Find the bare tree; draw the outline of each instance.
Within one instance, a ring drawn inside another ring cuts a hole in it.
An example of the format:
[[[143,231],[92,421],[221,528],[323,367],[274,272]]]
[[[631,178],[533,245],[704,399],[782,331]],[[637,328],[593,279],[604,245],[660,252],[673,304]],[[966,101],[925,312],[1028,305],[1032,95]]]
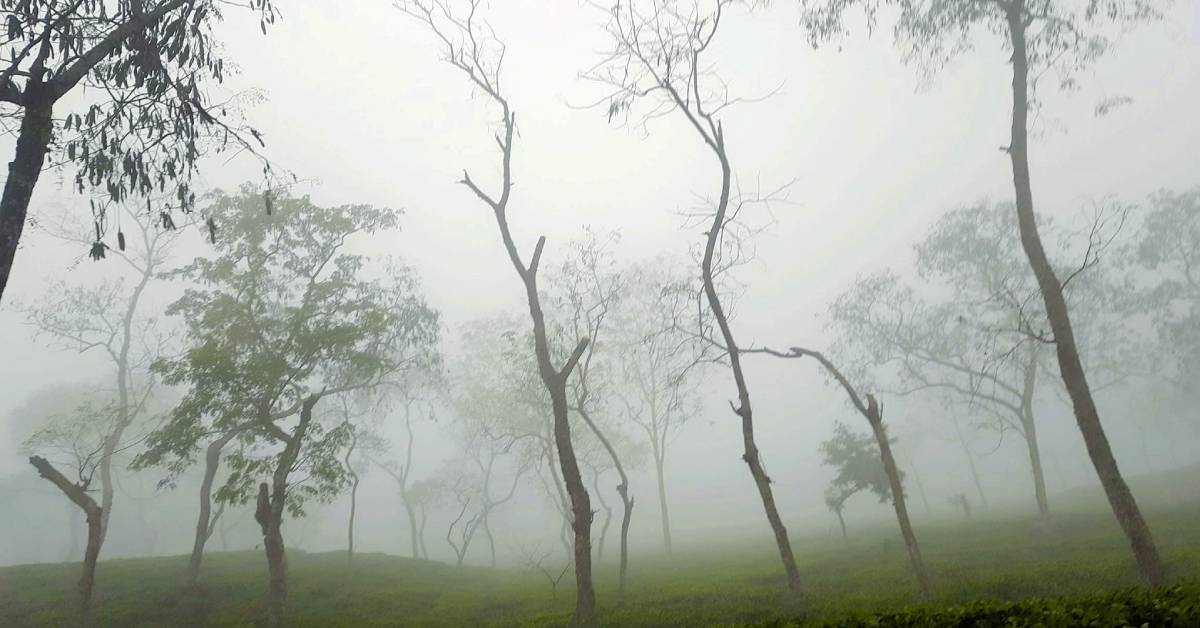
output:
[[[537,571],[543,575],[550,584],[552,592],[552,599],[557,599],[557,589],[562,579],[571,567],[571,563],[568,559],[557,573],[544,565],[545,561],[553,556],[553,551],[542,552],[538,544],[531,547],[522,546],[520,550],[523,557],[523,563],[526,568]]]
[[[425,24],[440,42],[447,62],[463,73],[478,90],[501,112],[503,130],[495,139],[501,153],[502,175],[498,194],[485,192],[466,171],[461,182],[492,211],[509,259],[524,286],[532,323],[539,374],[551,400],[554,420],[554,438],[563,480],[571,503],[571,523],[574,534],[574,561],[576,574],[577,596],[574,619],[577,624],[592,624],[596,617],[596,604],[591,565],[591,527],[593,512],[572,444],[566,382],[588,346],[588,338],[580,338],[568,357],[556,366],[555,353],[549,341],[537,283],[538,272],[545,245],[545,236],[540,237],[527,266],[522,259],[510,230],[507,213],[512,191],[512,161],[517,120],[501,87],[501,73],[505,48],[485,22],[477,17],[480,0],[469,0],[465,16],[452,9],[448,0],[412,1],[399,4],[404,12]]]
[[[895,33],[908,58],[925,61],[932,72],[966,46],[966,37],[980,26],[1002,37],[1011,54],[1011,130],[1008,144],[1000,148],[1010,157],[1015,202],[1015,212],[1021,245],[1036,281],[1049,325],[1061,377],[1066,389],[1086,448],[1115,516],[1129,540],[1143,582],[1154,585],[1161,584],[1167,575],[1146,521],[1120,471],[1100,418],[1081,354],[1065,290],[1074,273],[1063,275],[1056,271],[1044,244],[1034,206],[1029,157],[1030,113],[1039,101],[1031,94],[1046,71],[1055,70],[1065,88],[1074,85],[1072,75],[1106,51],[1112,40],[1104,31],[1109,28],[1124,29],[1133,24],[1158,17],[1160,3],[1143,0],[1092,1],[1077,3],[1048,0],[936,0],[929,2],[894,0],[901,10]],[[804,0],[804,24],[809,28],[812,45],[844,33],[843,14],[856,3],[865,7],[870,23],[874,23],[881,0]]]
[[[719,342],[725,350],[737,392],[737,402],[729,404],[741,421],[744,450],[743,460],[749,467],[778,547],[790,590],[800,591],[801,581],[787,532],[779,512],[755,439],[753,409],[739,349],[716,281],[722,266],[721,258],[735,242],[730,240],[731,225],[736,222],[739,203],[731,203],[735,183],[721,112],[738,101],[728,96],[726,86],[708,65],[707,55],[733,0],[715,0],[710,11],[693,4],[619,2],[614,5],[592,4],[608,16],[607,30],[612,46],[585,77],[603,85],[608,92],[596,103],[606,105],[609,119],[628,113],[636,102],[649,102],[645,120],[673,114],[686,121],[719,165],[719,192],[707,214],[708,222],[700,265],[704,298],[719,331]]]
[[[699,410],[695,397],[699,371],[709,358],[707,354],[711,345],[679,329],[677,322],[685,316],[695,291],[689,280],[666,259],[660,257],[652,262],[641,264],[625,270],[623,284],[627,287],[618,312],[620,386],[616,392],[624,407],[624,416],[644,432],[650,445],[656,476],[663,542],[668,556],[672,553],[671,531],[665,466],[671,441],[678,432]]]
[[[907,548],[912,568],[916,577],[921,594],[927,596],[930,592],[929,577],[909,518],[900,472],[892,452],[890,439],[882,419],[882,407],[871,392],[861,396],[844,374],[822,353],[799,347],[792,347],[785,353],[767,349],[750,349],[745,352],[763,352],[777,357],[790,358],[811,357],[817,361],[826,372],[844,390],[853,406],[868,422],[874,435],[882,464],[889,482],[892,501],[900,529]]]

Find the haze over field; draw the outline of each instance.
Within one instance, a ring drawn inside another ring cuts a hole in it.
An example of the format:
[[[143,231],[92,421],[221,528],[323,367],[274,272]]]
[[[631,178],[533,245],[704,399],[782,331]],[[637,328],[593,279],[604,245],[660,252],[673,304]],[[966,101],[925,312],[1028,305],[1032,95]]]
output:
[[[88,546],[103,560],[191,555],[187,580],[204,579],[207,553],[265,549],[273,578],[263,616],[281,623],[286,551],[380,553],[544,575],[585,624],[593,570],[601,607],[638,585],[642,566],[750,547],[782,590],[804,590],[806,556],[858,541],[898,545],[914,599],[945,589],[947,545],[961,521],[1065,536],[1086,512],[1131,583],[1161,585],[1198,575],[1179,566],[1198,540],[1167,533],[1196,522],[1200,429],[1195,382],[1200,364],[1200,157],[1200,5],[1194,2],[970,1],[978,16],[952,2],[536,2],[529,0],[312,3],[126,2],[7,4],[0,96],[9,166],[0,221],[6,258],[0,300],[0,566],[81,561]],[[143,11],[165,11],[68,85],[64,80],[117,25]],[[44,165],[17,146],[44,131]],[[1028,85],[1028,124],[1014,125],[1014,102]],[[935,538],[928,570],[917,545],[925,528]],[[1013,23],[1028,29],[1024,59],[1014,53]],[[57,51],[35,61],[39,32]]]

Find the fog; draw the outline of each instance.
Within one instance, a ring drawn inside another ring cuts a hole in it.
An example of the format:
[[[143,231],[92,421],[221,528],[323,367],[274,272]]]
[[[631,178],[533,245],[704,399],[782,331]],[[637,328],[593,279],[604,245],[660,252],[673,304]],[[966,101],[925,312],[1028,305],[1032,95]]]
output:
[[[965,494],[977,518],[1034,517],[1038,512],[1026,441],[984,402],[914,385],[895,360],[872,361],[852,340],[868,334],[840,326],[831,306],[859,280],[887,270],[930,302],[969,306],[961,289],[918,272],[918,245],[952,209],[1013,204],[1013,176],[1007,152],[1011,122],[1011,50],[984,28],[970,31],[970,46],[936,72],[904,60],[891,35],[897,12],[883,9],[873,34],[858,14],[847,16],[848,36],[814,48],[802,29],[799,3],[777,2],[750,10],[738,3],[728,8],[705,65],[738,101],[719,115],[738,193],[775,195],[744,210],[746,257],[720,277],[740,346],[821,350],[881,402],[914,528],[963,518],[954,496]],[[364,276],[384,277],[382,258],[395,255],[419,282],[412,290],[437,316],[444,383],[417,391],[410,479],[419,481],[469,466],[480,445],[463,445],[463,429],[492,408],[462,401],[470,384],[520,370],[502,359],[487,363],[471,329],[490,320],[484,339],[512,330],[528,366],[534,365],[527,295],[504,250],[493,212],[460,182],[465,171],[486,190],[499,189],[499,110],[445,56],[429,26],[384,2],[279,3],[281,18],[266,30],[233,12],[217,27],[222,53],[237,71],[215,89],[214,102],[238,94],[245,118],[265,139],[260,154],[291,182],[278,198],[309,196],[317,209],[356,203],[399,210],[398,228],[353,235],[344,251],[371,258]],[[1060,90],[1053,72],[1040,77],[1030,121],[1030,167],[1038,220],[1047,221],[1046,247],[1077,267],[1099,205],[1126,205],[1108,250],[1080,277],[1110,276],[1114,291],[1073,309],[1096,402],[1116,462],[1146,509],[1190,499],[1187,486],[1136,493],[1141,478],[1198,468],[1200,428],[1185,364],[1197,358],[1163,334],[1161,311],[1196,313],[1196,304],[1129,305],[1165,271],[1138,267],[1133,252],[1160,189],[1182,194],[1200,184],[1196,146],[1200,144],[1200,5],[1178,1],[1161,17],[1118,34],[1110,50],[1075,74],[1076,89]],[[508,224],[525,263],[544,235],[542,296],[563,295],[562,268],[589,234],[620,234],[603,253],[614,268],[675,268],[689,283],[683,326],[692,325],[698,307],[711,340],[717,336],[700,292],[697,260],[710,226],[685,214],[710,214],[721,184],[717,163],[686,118],[635,108],[612,118],[604,87],[582,77],[610,48],[605,12],[586,3],[504,0],[479,9],[506,46],[502,86],[517,120]],[[40,429],[76,411],[77,400],[112,398],[114,359],[40,327],[30,312],[53,302],[63,287],[134,286],[140,278],[114,254],[93,262],[85,245],[57,237],[55,224],[90,239],[89,197],[72,190],[72,165],[42,174],[0,310],[0,565],[79,561],[87,536],[83,513],[28,463],[29,455],[44,455],[70,478],[70,457],[26,442]],[[663,470],[676,552],[699,552],[714,543],[772,548],[772,535],[744,455],[738,396],[727,360],[710,345],[684,390],[686,422],[670,435]],[[815,360],[742,355],[758,447],[778,509],[798,552],[835,543],[842,533],[825,497],[839,470],[823,462],[821,446],[843,422],[859,435],[872,433],[841,387]],[[190,389],[157,376],[157,385],[113,458],[116,492],[101,559],[187,555],[193,548],[203,453],[174,479],[164,465],[127,469]],[[567,534],[544,459],[526,462],[516,448],[499,457],[495,493],[515,492],[485,516],[500,568],[527,566],[532,546],[566,560]],[[1031,399],[1050,510],[1109,509],[1049,344]],[[362,476],[355,500],[354,551],[410,555],[410,524],[396,481],[379,462],[407,460],[403,403],[390,399],[364,421],[384,446],[350,465]],[[628,536],[631,574],[644,558],[665,555],[654,461],[645,435],[622,408],[630,381],[596,386],[596,418],[622,450],[635,503]],[[285,545],[306,552],[346,551],[349,482],[282,520]],[[212,288],[194,275],[155,278],[137,308],[137,320],[153,320],[157,355],[137,354],[145,365],[189,350],[188,317],[164,312],[188,290]],[[263,184],[263,161],[243,149],[205,155],[190,187],[199,193],[196,216],[208,216],[209,191]],[[205,551],[262,550],[263,539],[252,495],[223,511]],[[618,553],[621,506],[612,469],[595,482],[585,468],[584,483],[592,494],[594,553],[605,516],[592,484],[613,512],[597,571],[609,570]],[[891,500],[867,489],[844,502],[851,536],[896,526]],[[211,236],[201,223],[179,229],[162,272],[219,254],[225,223]],[[457,555],[445,537],[460,505],[449,496],[428,506],[427,558],[454,563]],[[1101,376],[1104,349],[1118,341],[1138,356],[1116,377]],[[616,339],[596,343],[597,377],[617,376]],[[578,337],[567,324],[551,337],[554,360],[563,363]],[[575,411],[569,421],[579,447],[607,460]],[[490,566],[489,543],[480,531],[464,557],[468,565]],[[614,313],[603,333],[616,338],[634,323]],[[99,96],[85,90],[56,109],[64,113]],[[317,407],[330,426],[341,402],[330,397]],[[379,389],[350,399],[364,408],[387,396]],[[8,121],[0,151],[14,151],[16,126]],[[1012,221],[1011,251],[1030,273]],[[545,306],[555,322],[571,318],[561,302]],[[278,448],[265,440],[245,451],[272,457]],[[266,468],[251,473],[250,486],[271,480]],[[523,373],[546,395],[533,366]],[[1031,272],[1023,285],[1037,295]]]

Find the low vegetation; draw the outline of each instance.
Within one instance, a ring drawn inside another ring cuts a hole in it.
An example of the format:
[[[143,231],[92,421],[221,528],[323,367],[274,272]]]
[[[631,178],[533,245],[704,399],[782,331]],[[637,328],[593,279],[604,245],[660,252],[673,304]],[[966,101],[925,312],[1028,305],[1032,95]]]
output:
[[[1200,609],[1200,501],[1181,508],[1150,511],[1150,520],[1161,533],[1163,555],[1177,584],[1159,589],[1139,588],[1116,523],[1095,509],[1095,498],[1071,510],[1070,496],[1059,496],[1065,507],[1050,528],[1029,517],[981,519],[970,523],[945,522],[926,525],[921,544],[931,573],[933,594],[921,603],[913,588],[903,542],[887,525],[861,530],[846,546],[824,537],[797,536],[798,562],[807,576],[799,598],[787,593],[767,540],[706,550],[680,542],[674,559],[647,560],[630,578],[628,593],[619,601],[615,565],[599,563],[597,585],[606,625],[666,626],[687,624],[877,626],[1054,626],[1195,625]],[[453,625],[563,625],[570,619],[574,599],[566,582],[556,597],[540,572],[522,569],[459,568],[438,562],[376,554],[358,554],[351,566],[343,552],[311,553],[289,550],[291,581],[288,603],[291,626]],[[197,589],[183,585],[187,556],[103,561],[98,566],[97,619],[105,626],[253,626],[265,617],[264,583],[266,566],[259,552],[211,553]],[[76,565],[44,564],[0,568],[0,626],[57,626],[72,622]]]

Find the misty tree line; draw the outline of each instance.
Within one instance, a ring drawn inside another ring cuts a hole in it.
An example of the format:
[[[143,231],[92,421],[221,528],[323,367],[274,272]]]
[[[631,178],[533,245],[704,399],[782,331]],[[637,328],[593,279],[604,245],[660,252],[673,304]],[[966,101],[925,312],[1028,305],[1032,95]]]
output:
[[[405,512],[413,556],[427,556],[426,521],[433,508],[450,513],[444,537],[461,565],[471,547],[485,541],[495,563],[495,519],[523,484],[541,492],[558,513],[566,565],[557,576],[539,547],[525,557],[556,588],[568,568],[574,570],[577,624],[597,621],[592,561],[615,536],[620,590],[627,585],[630,519],[656,500],[665,549],[672,548],[666,464],[674,435],[699,413],[697,384],[706,371],[732,378],[743,453],[793,592],[805,586],[758,447],[753,399],[742,361],[761,358],[814,361],[870,428],[845,417],[821,453],[838,472],[825,500],[842,524],[845,501],[864,489],[892,503],[920,592],[930,589],[885,411],[921,396],[943,406],[936,430],[960,444],[981,503],[987,502],[965,433],[980,428],[1018,435],[1028,453],[1033,503],[1040,518],[1050,518],[1034,398],[1049,389],[1071,407],[1090,459],[1145,583],[1161,584],[1167,575],[1148,526],[1117,465],[1095,401],[1096,391],[1140,378],[1158,380],[1187,408],[1200,354],[1197,316],[1200,189],[1159,192],[1143,202],[1109,196],[1091,203],[1082,224],[1061,224],[1034,210],[1027,115],[1038,107],[1036,79],[1049,69],[1069,78],[1104,52],[1114,32],[1159,16],[1153,2],[1101,2],[802,0],[802,35],[819,47],[846,35],[845,14],[859,6],[873,25],[883,5],[896,9],[895,42],[905,58],[933,72],[964,47],[974,26],[982,26],[1011,53],[1013,113],[1008,145],[1014,202],[979,202],[944,214],[915,247],[915,268],[887,269],[858,278],[827,310],[829,337],[777,348],[740,343],[731,314],[739,293],[732,274],[752,256],[753,210],[784,193],[742,190],[722,113],[738,101],[711,62],[711,47],[738,0],[693,3],[652,0],[596,6],[611,46],[583,76],[597,87],[596,114],[642,129],[664,115],[680,119],[695,137],[679,151],[701,151],[712,160],[703,205],[687,217],[705,236],[687,259],[620,260],[614,234],[587,231],[568,245],[518,242],[510,229],[522,202],[513,187],[520,137],[502,70],[505,48],[477,0],[398,3],[398,8],[424,26],[435,49],[499,122],[493,136],[499,180],[486,182],[464,170],[460,183],[493,221],[523,293],[528,317],[504,314],[449,331],[423,296],[419,275],[400,258],[369,258],[356,247],[400,226],[401,211],[362,205],[320,207],[291,192],[263,155],[258,132],[240,122],[238,102],[212,102],[206,90],[226,73],[212,31],[226,13],[257,17],[265,34],[277,15],[269,2],[255,0],[243,7],[198,0],[4,3],[7,31],[0,98],[16,126],[16,151],[0,203],[0,291],[7,284],[37,178],[47,165],[74,168],[73,189],[92,196],[90,221],[67,216],[46,231],[84,247],[92,258],[125,263],[135,281],[60,287],[24,308],[40,335],[57,345],[106,357],[114,380],[43,420],[26,444],[32,466],[84,515],[87,539],[80,583],[83,623],[91,623],[95,568],[116,503],[117,461],[160,474],[167,489],[187,473],[202,474],[188,581],[197,582],[208,542],[231,507],[252,509],[269,567],[269,623],[282,625],[288,588],[284,521],[348,491],[347,548],[353,557],[355,500],[362,475],[378,471],[393,480]],[[189,181],[202,158],[230,149],[250,152],[263,163],[264,182],[232,193],[192,191]],[[445,414],[460,456],[431,471],[416,466],[414,422]],[[179,235],[195,230],[207,237],[207,253],[180,265],[169,258]],[[179,286],[161,318],[144,297],[151,283]],[[89,85],[83,113],[54,114],[57,102]],[[633,487],[629,471],[645,463],[654,469],[657,487]],[[394,443],[385,434],[398,425],[407,437]]]

